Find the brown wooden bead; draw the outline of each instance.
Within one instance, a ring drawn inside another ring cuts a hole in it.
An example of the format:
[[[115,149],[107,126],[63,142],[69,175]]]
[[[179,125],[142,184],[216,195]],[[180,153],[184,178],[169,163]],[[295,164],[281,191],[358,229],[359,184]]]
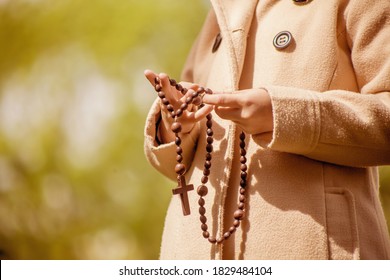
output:
[[[213,136],[213,130],[210,128],[208,128],[206,132],[207,134],[207,136]]]
[[[245,137],[245,133],[240,133],[240,140],[243,141],[244,141],[246,136]]]
[[[240,182],[240,184],[241,188],[245,188],[246,186],[246,180],[245,179],[241,179]]]
[[[180,163],[183,161],[183,156],[179,154],[176,156],[176,160],[179,164]]]
[[[184,103],[182,103],[180,107],[180,109],[184,111],[187,110],[188,106],[188,104]]]
[[[170,104],[169,100],[166,98],[162,98],[162,103],[166,106]]]
[[[183,151],[181,147],[179,146],[177,147],[176,148],[176,153],[181,155]]]
[[[244,195],[246,191],[246,189],[244,188],[240,188],[240,194]]]
[[[167,105],[167,109],[169,112],[173,112],[174,110],[173,106],[170,104]]]
[[[206,211],[205,207],[201,206],[199,208],[199,214],[203,216],[205,215]]]
[[[239,209],[240,210],[236,210],[233,215],[236,220],[241,220],[244,216],[244,211]]]
[[[223,242],[225,240],[223,236],[221,237],[219,237],[216,242],[219,244]]]
[[[156,84],[155,86],[155,90],[158,92],[160,92],[162,90],[162,86],[160,84]]]
[[[243,149],[245,148],[245,142],[240,142],[240,148]]]
[[[228,239],[231,235],[231,233],[229,232],[225,232],[224,235],[224,239]]]
[[[212,237],[209,237],[208,240],[210,243],[215,244],[216,242],[216,238]]]
[[[213,127],[212,126],[212,120],[207,120],[206,122],[206,126],[209,128]]]
[[[206,184],[208,181],[208,177],[207,176],[203,176],[201,180],[202,184]]]
[[[179,109],[176,111],[176,116],[178,117],[182,116],[183,112],[183,110]]]
[[[204,185],[200,185],[197,189],[197,191],[198,195],[204,197],[202,196],[206,196],[208,192],[208,188]]]
[[[205,92],[205,89],[203,87],[199,87],[197,91],[198,94],[201,94]]]
[[[240,152],[240,153],[241,156],[245,156],[246,154],[246,150],[245,149],[241,149]]]
[[[210,235],[208,231],[204,231],[203,233],[203,237],[207,239],[211,236]]]
[[[164,92],[160,91],[159,93],[158,91],[158,97],[162,99],[166,97]]]
[[[245,172],[241,172],[241,179],[244,179],[244,181],[247,177],[247,173]]]
[[[243,210],[244,210],[245,207],[245,203],[241,202],[238,204],[238,209]]]
[[[206,139],[208,144],[212,144],[213,142],[214,141],[212,137],[208,136]]]
[[[184,88],[179,92],[183,93],[181,94],[184,95],[188,92],[188,89]]]
[[[208,228],[207,224],[201,224],[201,228],[203,232],[204,230],[204,232],[208,230]]]
[[[247,160],[245,156],[241,156],[240,159],[240,163],[242,164],[246,164]]]
[[[205,201],[201,196],[198,201],[198,205],[200,206],[204,206],[205,205]]]
[[[171,117],[174,119],[176,117],[176,113],[173,111],[171,112],[169,113],[171,113]]]
[[[211,162],[212,161],[205,161],[204,167],[207,169],[210,169],[212,165]]]
[[[210,88],[206,88],[205,91],[207,94],[213,94],[213,92]]]
[[[207,161],[211,161],[212,160],[212,156],[211,153],[206,153],[206,159]]]
[[[243,172],[247,171],[247,165],[245,164],[241,164],[241,168],[240,166],[241,171],[243,171]]]
[[[170,79],[170,85],[174,87],[175,87],[177,83],[176,80],[172,79]]]
[[[237,228],[238,227],[240,226],[240,220],[237,220],[237,219],[233,222],[233,226]]]
[[[176,90],[181,91],[182,91],[183,88],[181,84],[176,84],[175,86]]]
[[[177,163],[179,164],[176,164],[175,168],[175,172],[179,175],[183,175],[185,173],[186,169],[185,165],[181,163]]]
[[[236,227],[233,226],[229,228],[229,232],[232,234],[236,231]]]
[[[203,172],[204,177],[205,176],[209,176],[210,174],[210,170],[208,169],[204,169]]]
[[[185,101],[185,103],[189,104],[192,103],[193,98],[191,97],[187,97]]]
[[[210,112],[206,117],[207,120],[212,120],[212,115]]]
[[[209,154],[210,153],[213,151],[213,146],[211,144],[207,144],[206,146],[206,150]]]
[[[182,127],[181,123],[177,122],[174,122],[171,127],[171,130],[175,133],[180,133],[182,129]]]
[[[200,219],[201,223],[205,224],[207,221],[207,220],[206,216],[202,215],[201,214]]]
[[[240,195],[239,197],[239,201],[243,203],[244,203],[246,199],[244,195]]]
[[[200,106],[202,103],[202,98],[198,97],[195,97],[192,102],[192,104],[194,104],[196,106]]]
[[[155,84],[160,84],[160,80],[161,82],[160,78],[156,76],[154,80]]]

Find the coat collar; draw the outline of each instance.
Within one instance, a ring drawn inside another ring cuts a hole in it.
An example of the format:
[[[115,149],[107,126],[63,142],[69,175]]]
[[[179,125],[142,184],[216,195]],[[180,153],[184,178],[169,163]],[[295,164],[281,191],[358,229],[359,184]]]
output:
[[[228,48],[231,79],[232,83],[232,90],[237,90],[238,88],[239,82],[244,61],[247,41],[247,37],[256,7],[259,0],[210,0],[214,9],[223,39]]]

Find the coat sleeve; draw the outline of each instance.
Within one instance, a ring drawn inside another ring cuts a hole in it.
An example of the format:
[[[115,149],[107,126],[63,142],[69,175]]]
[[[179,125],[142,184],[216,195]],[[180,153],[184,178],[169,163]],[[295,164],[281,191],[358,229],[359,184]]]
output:
[[[342,165],[359,167],[390,164],[390,1],[351,1],[346,11],[346,32],[351,53],[351,58],[360,90],[360,93],[336,90],[321,92],[277,86],[266,87],[271,97],[273,107],[274,121],[273,138],[267,147],[278,151],[299,154],[313,159]]]

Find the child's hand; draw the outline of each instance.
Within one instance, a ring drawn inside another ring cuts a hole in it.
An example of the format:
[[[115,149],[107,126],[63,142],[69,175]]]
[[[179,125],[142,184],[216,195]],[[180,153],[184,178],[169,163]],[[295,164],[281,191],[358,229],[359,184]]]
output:
[[[272,105],[270,97],[268,93],[265,89],[250,89],[246,90],[243,90],[231,93],[215,93],[212,95],[204,95],[203,100],[204,104],[214,105],[214,109],[217,115],[224,119],[230,120],[236,123],[248,134],[259,134],[266,133],[270,134],[273,130],[273,120]]]
[[[155,86],[155,78],[159,77],[166,98],[169,100],[170,104],[174,107],[175,111],[180,108],[181,104],[183,104],[186,98],[192,94],[199,86],[195,84],[183,82],[179,82],[182,86],[188,89],[188,92],[184,96],[178,91],[170,85],[169,78],[166,74],[162,73],[158,74],[155,73],[150,70],[146,70],[144,73],[146,77],[154,88]],[[190,104],[187,110],[183,112],[183,113],[179,120],[182,125],[182,134],[189,133],[197,122],[206,117],[206,115],[212,111],[212,106],[205,106],[198,110],[194,111],[194,106]],[[175,140],[175,135],[170,128],[173,122],[174,121],[166,107],[161,103],[162,124],[160,126],[161,140],[165,143],[171,142]]]

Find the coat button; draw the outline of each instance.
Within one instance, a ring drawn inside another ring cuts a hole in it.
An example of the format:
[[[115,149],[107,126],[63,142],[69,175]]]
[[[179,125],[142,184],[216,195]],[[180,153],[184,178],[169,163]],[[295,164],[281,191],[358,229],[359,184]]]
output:
[[[312,1],[313,0],[293,0],[294,3],[299,4],[306,4]]]
[[[214,44],[212,48],[212,53],[215,53],[218,49],[221,43],[222,39],[222,37],[220,33],[219,32],[217,36],[216,36]]]
[[[292,36],[290,32],[288,31],[283,31],[281,32],[280,32],[275,36],[273,41],[274,47],[280,50],[285,48],[290,45],[290,44],[292,40]]]

